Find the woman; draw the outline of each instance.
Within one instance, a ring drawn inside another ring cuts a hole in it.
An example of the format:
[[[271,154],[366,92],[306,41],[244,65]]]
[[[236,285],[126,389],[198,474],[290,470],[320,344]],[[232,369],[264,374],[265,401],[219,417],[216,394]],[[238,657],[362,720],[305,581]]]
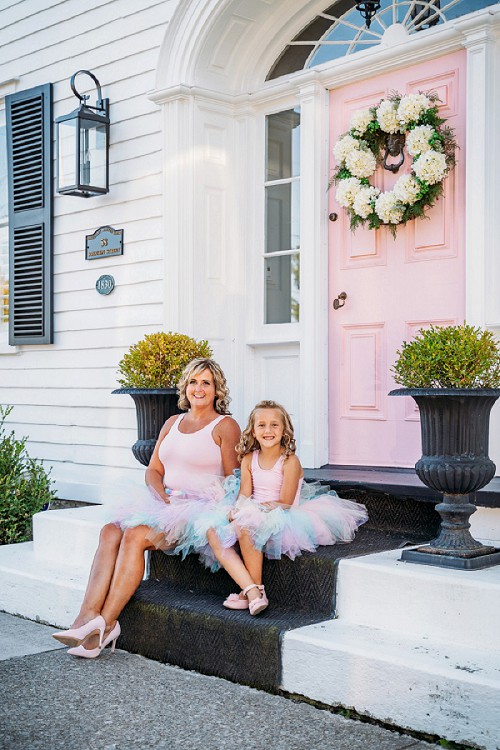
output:
[[[173,549],[193,515],[205,509],[214,496],[213,487],[221,487],[221,479],[232,474],[238,463],[235,447],[240,437],[240,430],[235,420],[228,416],[229,394],[222,369],[212,359],[196,359],[187,365],[179,383],[179,408],[188,409],[187,413],[170,417],[162,428],[145,476],[146,483],[154,499],[148,498],[139,511],[125,510],[103,527],[80,612],[69,630],[53,634],[54,638],[71,647],[68,653],[86,658],[96,658],[110,641],[113,649],[121,630],[117,618],[138,587],[144,575],[144,551],[159,548],[165,550]]]

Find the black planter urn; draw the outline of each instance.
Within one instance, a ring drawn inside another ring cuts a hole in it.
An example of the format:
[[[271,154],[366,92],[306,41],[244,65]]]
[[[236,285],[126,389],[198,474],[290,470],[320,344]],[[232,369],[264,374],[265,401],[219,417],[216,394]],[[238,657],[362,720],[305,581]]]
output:
[[[500,393],[500,389],[446,389],[422,388],[408,389],[403,388],[391,391],[389,395],[413,397],[419,407],[422,445],[422,456],[415,465],[416,474],[426,486],[443,494],[443,501],[435,506],[442,519],[439,535],[427,545],[411,550],[403,550],[401,560],[461,569],[478,569],[500,564],[500,550],[480,543],[471,536],[469,518],[475,512],[474,493],[486,485],[495,475],[495,463],[488,457],[490,412]]]
[[[131,448],[134,456],[144,467],[149,464],[158,436],[165,421],[171,416],[182,412],[177,405],[179,396],[177,388],[155,389],[120,388],[113,391],[112,394],[128,394],[133,398],[136,407],[138,439]]]

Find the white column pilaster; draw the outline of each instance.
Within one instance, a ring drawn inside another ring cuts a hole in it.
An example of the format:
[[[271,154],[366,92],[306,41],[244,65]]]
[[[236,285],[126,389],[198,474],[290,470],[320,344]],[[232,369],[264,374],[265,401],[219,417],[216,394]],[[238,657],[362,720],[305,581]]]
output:
[[[500,165],[499,160],[498,134],[499,112],[498,90],[495,85],[498,81],[498,21],[493,17],[486,17],[479,27],[472,18],[456,24],[463,36],[463,44],[467,51],[466,119],[466,318],[468,323],[476,325],[500,324],[500,296],[498,292],[499,265],[497,248],[500,223],[500,213],[498,209],[498,192],[496,187]]]
[[[328,161],[327,126],[327,112],[328,96],[324,86],[313,80],[301,86],[299,96],[301,111],[301,231],[300,310],[300,387],[301,391],[300,410],[301,439],[300,456],[302,464],[307,467],[317,467],[327,462],[328,409],[328,253],[326,219],[327,203],[327,165]]]

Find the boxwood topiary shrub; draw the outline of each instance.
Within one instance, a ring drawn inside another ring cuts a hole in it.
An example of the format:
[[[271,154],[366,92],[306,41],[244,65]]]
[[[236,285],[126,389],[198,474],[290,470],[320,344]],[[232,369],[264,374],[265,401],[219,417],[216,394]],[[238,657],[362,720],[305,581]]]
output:
[[[500,347],[492,333],[463,323],[463,325],[440,327],[432,326],[427,330],[421,329],[415,339],[409,342],[404,342],[401,349],[397,352],[398,358],[392,369],[396,383],[408,388],[454,388],[471,389],[500,387]]]
[[[159,332],[147,335],[136,344],[132,346],[119,363],[119,383],[124,388],[154,389],[175,388],[186,365],[195,358],[208,358],[212,356],[212,350],[206,340],[198,341],[184,334],[168,332]]]
[[[13,407],[0,405],[0,545],[30,540],[32,536],[32,516],[46,507],[55,497],[55,491],[51,489],[50,471],[45,470],[41,461],[31,458],[26,449],[27,438],[16,439],[14,431],[7,433],[4,424]]]

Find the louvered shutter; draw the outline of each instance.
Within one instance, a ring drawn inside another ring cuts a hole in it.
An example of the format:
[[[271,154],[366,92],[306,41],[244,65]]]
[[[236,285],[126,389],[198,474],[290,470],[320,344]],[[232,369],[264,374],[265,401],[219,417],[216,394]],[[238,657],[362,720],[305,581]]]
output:
[[[9,343],[13,345],[52,343],[52,152],[52,83],[6,96],[9,211]]]

